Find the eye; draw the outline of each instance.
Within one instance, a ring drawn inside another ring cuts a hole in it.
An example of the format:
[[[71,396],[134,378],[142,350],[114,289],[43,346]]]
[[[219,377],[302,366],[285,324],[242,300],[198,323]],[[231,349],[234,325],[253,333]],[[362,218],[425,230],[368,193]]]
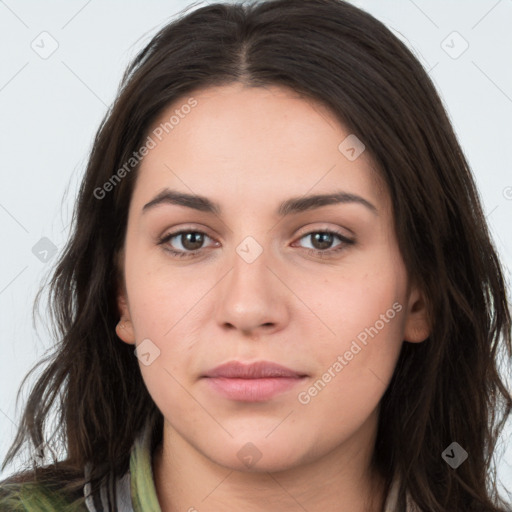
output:
[[[183,258],[192,257],[202,251],[205,239],[211,239],[205,232],[197,230],[183,229],[182,230],[167,234],[157,242],[164,246],[164,250],[176,257]],[[312,242],[313,248],[304,247],[307,253],[318,256],[327,257],[337,253],[342,250],[348,245],[353,245],[355,241],[334,230],[317,230],[302,235],[299,240],[310,238]],[[175,238],[181,247],[174,248],[172,242]],[[333,241],[337,238],[341,241],[332,248]]]
[[[320,230],[316,231],[312,231],[301,236],[300,240],[310,238],[313,248],[305,248],[309,254],[324,256],[329,256],[342,250],[348,245],[353,245],[356,241],[348,238],[341,233],[334,230]],[[332,245],[335,238],[339,238],[340,242],[332,248]]]
[[[165,245],[165,250],[178,257],[188,257],[194,255],[200,251],[204,242],[205,238],[211,238],[202,231],[183,229],[169,234],[160,239],[158,243],[161,245]],[[176,238],[180,243],[181,247],[177,250],[170,247],[171,241]]]

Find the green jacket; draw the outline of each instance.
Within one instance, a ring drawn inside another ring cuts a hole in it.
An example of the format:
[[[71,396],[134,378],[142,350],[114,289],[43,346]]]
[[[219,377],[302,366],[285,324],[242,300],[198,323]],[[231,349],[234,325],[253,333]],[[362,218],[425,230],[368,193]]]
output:
[[[108,502],[105,483],[95,496],[90,495],[90,487],[88,483],[84,487],[84,493],[85,503],[80,506],[71,506],[71,500],[56,492],[52,492],[44,488],[44,486],[32,483],[9,483],[5,481],[0,484],[0,512],[47,512],[51,511],[66,512],[109,512],[113,509]],[[129,471],[116,480],[118,510],[125,512],[161,512],[153,479],[150,448],[151,444],[150,430],[147,428],[135,442],[130,453]],[[85,468],[85,476],[88,476],[88,468]]]

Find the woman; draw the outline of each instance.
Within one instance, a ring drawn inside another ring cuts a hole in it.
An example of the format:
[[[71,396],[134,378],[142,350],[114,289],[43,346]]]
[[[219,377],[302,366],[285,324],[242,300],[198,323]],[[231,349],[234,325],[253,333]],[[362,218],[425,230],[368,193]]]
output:
[[[12,477],[1,484],[3,510],[328,511],[505,511],[507,506],[493,490],[489,462],[512,400],[497,370],[498,355],[511,356],[511,323],[503,276],[467,163],[431,80],[411,53],[379,20],[340,0],[272,0],[248,6],[216,4],[197,9],[163,28],[129,66],[116,102],[99,129],[79,195],[73,233],[51,282],[53,313],[62,338],[29,397],[19,431],[3,467],[29,442],[44,456],[50,443],[42,436],[49,409],[57,403],[67,458]]]

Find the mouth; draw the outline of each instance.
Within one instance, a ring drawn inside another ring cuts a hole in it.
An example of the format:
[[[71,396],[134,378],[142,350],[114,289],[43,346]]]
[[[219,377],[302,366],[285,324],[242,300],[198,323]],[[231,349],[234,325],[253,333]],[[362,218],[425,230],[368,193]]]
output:
[[[275,396],[291,389],[306,379],[308,375],[271,362],[263,361],[247,364],[236,361],[232,361],[212,369],[202,376],[207,382],[211,390],[220,395],[231,400],[246,402],[261,402],[269,400]]]

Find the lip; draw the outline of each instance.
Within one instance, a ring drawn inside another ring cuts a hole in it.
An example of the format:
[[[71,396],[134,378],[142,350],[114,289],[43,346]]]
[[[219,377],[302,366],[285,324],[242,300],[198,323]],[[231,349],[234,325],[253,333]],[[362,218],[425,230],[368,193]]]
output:
[[[203,375],[203,377],[218,377],[231,378],[250,379],[273,378],[284,378],[282,377],[295,378],[307,375],[275,363],[266,361],[258,361],[251,363],[244,363],[237,361],[229,361],[210,370]]]
[[[303,381],[307,375],[275,363],[266,361],[259,361],[249,364],[245,364],[238,361],[230,361],[211,370],[202,376],[213,391],[228,399],[246,402],[259,402],[266,401],[278,394],[285,392]]]

